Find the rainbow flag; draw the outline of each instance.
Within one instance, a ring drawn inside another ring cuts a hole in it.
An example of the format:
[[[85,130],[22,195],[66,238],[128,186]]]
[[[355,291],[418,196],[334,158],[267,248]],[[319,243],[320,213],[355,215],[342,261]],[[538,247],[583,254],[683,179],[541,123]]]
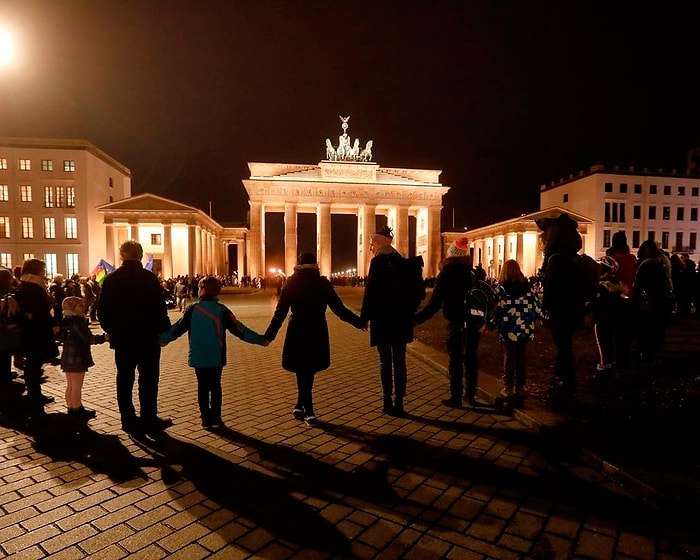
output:
[[[101,286],[107,274],[115,271],[115,267],[103,259],[100,260],[100,261],[91,273],[91,277],[93,274],[96,278],[97,281]]]

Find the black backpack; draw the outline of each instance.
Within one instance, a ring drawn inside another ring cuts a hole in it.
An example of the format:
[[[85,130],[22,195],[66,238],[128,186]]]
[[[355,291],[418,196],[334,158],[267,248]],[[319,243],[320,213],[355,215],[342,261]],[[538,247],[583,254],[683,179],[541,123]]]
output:
[[[403,304],[405,301],[407,306],[413,312],[417,311],[421,303],[426,298],[426,284],[422,272],[424,261],[422,256],[404,257],[397,255],[398,256],[390,260],[390,266],[398,268],[395,272],[395,283],[398,296]]]
[[[488,322],[492,319],[496,309],[497,301],[493,287],[487,281],[481,280],[477,280],[472,272],[472,286],[467,292],[465,298],[465,323],[477,326],[480,326]]]
[[[23,315],[21,311],[20,304],[15,293],[10,291],[0,299],[0,348],[14,354],[19,348],[20,344],[21,322]]]

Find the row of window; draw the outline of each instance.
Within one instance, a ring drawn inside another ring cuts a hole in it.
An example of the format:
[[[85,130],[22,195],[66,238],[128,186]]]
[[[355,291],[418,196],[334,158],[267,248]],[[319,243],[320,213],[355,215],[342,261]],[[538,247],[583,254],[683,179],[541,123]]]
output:
[[[628,183],[620,183],[618,186],[618,192],[622,194],[628,193]],[[604,185],[604,193],[612,193],[614,186],[612,182],[606,182]],[[663,185],[663,194],[668,196],[673,194],[673,189],[671,185]],[[634,194],[643,194],[643,189],[642,184],[633,184],[633,190]],[[700,196],[700,187],[694,186],[690,188],[691,196],[696,197]],[[650,184],[648,195],[654,195],[658,194],[658,186],[654,184]],[[686,186],[677,186],[676,194],[679,196],[686,196]]]
[[[75,187],[71,186],[44,186],[44,207],[49,208],[57,207],[58,208],[64,207],[71,208],[75,208]],[[32,185],[20,185],[19,190],[20,202],[32,202],[33,198]],[[0,202],[8,202],[10,199],[10,190],[8,185],[4,184],[0,184]]]
[[[77,217],[64,217],[64,229],[65,239],[78,239]],[[56,239],[56,218],[52,217],[43,217],[43,239]],[[34,239],[34,218],[25,216],[21,218],[22,239]],[[10,216],[0,216],[0,238],[11,238]]]
[[[17,162],[17,168],[22,171],[31,171],[32,167],[30,159],[20,158]],[[63,172],[76,172],[76,165],[75,160],[63,160]],[[41,159],[41,171],[54,171],[54,164],[53,160],[47,159]],[[7,158],[0,158],[0,170],[8,170],[8,162]]]
[[[606,202],[604,209],[604,222],[609,223],[622,223],[626,222],[626,204],[623,202]],[[686,217],[686,208],[682,206],[676,207],[675,218],[676,221],[684,221]],[[661,220],[671,220],[672,210],[670,206],[663,206],[661,209]],[[647,219],[652,220],[657,220],[657,206],[650,205],[646,207],[648,212]],[[636,220],[642,219],[642,205],[633,205],[633,219]],[[688,215],[690,221],[698,221],[698,207],[691,207]]]
[[[675,244],[672,248],[670,245],[671,233],[664,230],[661,234],[661,247],[666,250],[671,250],[674,252],[689,252],[694,251],[697,247],[697,232],[689,232],[687,240],[687,245],[683,245],[686,239],[683,232],[675,232]],[[635,249],[639,248],[641,244],[641,230],[633,230],[631,238],[631,247]],[[610,248],[612,231],[608,229],[603,229],[603,248]],[[647,240],[656,240],[656,231],[650,230],[647,234]]]
[[[66,255],[66,272],[68,277],[72,276],[80,273],[78,255],[77,253],[70,253]],[[47,275],[50,279],[58,273],[57,262],[57,255],[54,253],[43,254],[42,259],[46,262]],[[11,269],[14,265],[11,253],[0,252],[0,265]],[[23,260],[36,258],[33,253],[24,253]]]

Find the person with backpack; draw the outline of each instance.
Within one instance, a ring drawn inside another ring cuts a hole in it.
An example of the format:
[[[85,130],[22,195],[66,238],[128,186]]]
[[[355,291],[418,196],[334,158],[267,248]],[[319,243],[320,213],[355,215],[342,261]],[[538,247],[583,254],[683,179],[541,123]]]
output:
[[[522,407],[525,399],[526,363],[527,343],[534,338],[536,322],[545,318],[539,297],[523,274],[517,261],[510,259],[504,263],[499,276],[499,284],[496,290],[496,307],[493,318],[488,321],[497,329],[504,351],[503,368],[503,388],[500,395],[508,399],[514,399],[515,406]]]
[[[579,283],[580,276],[576,264],[576,257],[582,246],[582,238],[578,231],[578,223],[563,212],[556,218],[543,218],[535,221],[542,232],[541,239],[544,251],[543,274],[543,306],[549,318],[548,324],[555,349],[554,377],[551,383],[553,397],[572,397],[576,389],[576,361],[573,346],[573,336],[576,331],[584,328],[585,298],[580,292]]]
[[[383,395],[383,413],[401,417],[405,414],[404,405],[407,383],[406,356],[406,345],[413,340],[413,314],[415,310],[415,303],[404,288],[404,257],[392,246],[393,232],[389,227],[385,226],[370,236],[370,250],[373,254],[366,279],[362,305],[360,316],[363,322],[369,321],[370,337],[370,345],[377,348],[379,356],[381,386]]]
[[[469,252],[469,240],[464,237],[454,241],[447,249],[445,259],[441,262],[440,271],[436,279],[432,294],[426,306],[415,314],[414,318],[417,325],[427,322],[441,307],[448,324],[446,343],[449,360],[448,368],[450,396],[441,403],[452,408],[462,408],[462,398],[472,406],[477,406],[476,393],[478,378],[478,347],[485,322],[482,315],[472,314],[469,294],[476,281]]]

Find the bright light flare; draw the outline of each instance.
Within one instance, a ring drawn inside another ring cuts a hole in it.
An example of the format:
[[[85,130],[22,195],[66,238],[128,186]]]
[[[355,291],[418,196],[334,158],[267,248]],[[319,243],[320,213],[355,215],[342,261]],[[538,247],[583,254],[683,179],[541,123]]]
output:
[[[4,29],[0,29],[0,65],[3,66],[7,65],[11,63],[14,57],[15,51],[14,46],[14,42],[13,38],[9,32]]]

